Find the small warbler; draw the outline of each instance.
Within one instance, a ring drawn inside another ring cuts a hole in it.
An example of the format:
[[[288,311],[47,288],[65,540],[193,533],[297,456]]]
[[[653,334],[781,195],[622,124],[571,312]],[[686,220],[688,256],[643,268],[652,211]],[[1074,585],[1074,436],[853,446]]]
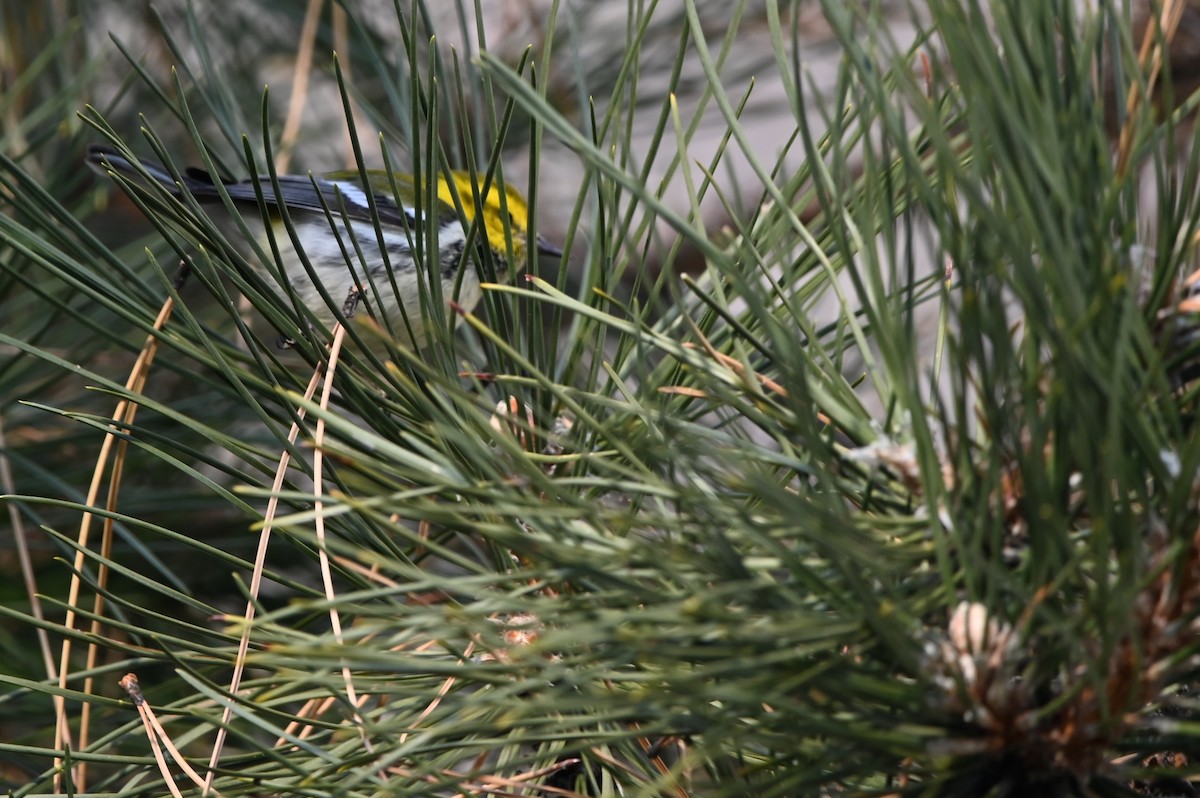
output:
[[[178,182],[161,164],[143,162],[139,168],[114,148],[93,145],[86,158],[88,165],[102,174],[118,174],[138,182],[148,176],[179,197],[185,190],[199,202],[214,206],[210,218],[235,246],[245,237],[221,200],[222,189],[242,212],[241,219],[266,252],[271,252],[259,207],[259,193],[271,219],[281,267],[292,290],[317,318],[331,328],[336,319],[329,302],[340,307],[354,288],[377,316],[386,317],[402,343],[419,346],[424,338],[426,320],[421,308],[420,276],[413,257],[416,231],[427,229],[424,214],[414,208],[417,189],[410,175],[369,171],[366,187],[358,171],[336,172],[320,176],[280,175],[278,197],[269,177],[243,181],[217,180],[205,170],[189,168]],[[428,265],[427,274],[440,274],[441,298],[471,311],[482,296],[477,270],[465,256],[467,230],[477,213],[475,180],[467,172],[451,172],[448,177],[439,172],[435,202],[438,263]],[[520,269],[526,262],[528,242],[528,208],[520,192],[493,182],[486,194],[478,198],[483,215],[475,236],[479,251],[488,246],[501,277],[511,266]],[[330,299],[321,296],[297,252],[297,242]],[[558,258],[562,251],[539,236],[534,241],[538,253]],[[288,234],[277,211],[282,202],[296,232],[296,244]],[[377,235],[366,191],[372,193],[383,237]],[[286,301],[286,293],[272,276],[266,279]],[[249,262],[256,263],[252,247],[240,247]],[[457,213],[450,179],[462,205],[462,217]],[[508,262],[510,240],[513,263]],[[393,192],[393,178],[400,203]]]

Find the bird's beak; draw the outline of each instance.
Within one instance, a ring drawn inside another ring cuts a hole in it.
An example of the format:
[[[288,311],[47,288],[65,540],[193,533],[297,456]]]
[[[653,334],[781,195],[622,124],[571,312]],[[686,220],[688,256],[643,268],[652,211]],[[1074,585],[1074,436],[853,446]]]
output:
[[[554,257],[560,257],[564,254],[561,248],[551,243],[540,235],[536,236],[536,250],[539,254]]]

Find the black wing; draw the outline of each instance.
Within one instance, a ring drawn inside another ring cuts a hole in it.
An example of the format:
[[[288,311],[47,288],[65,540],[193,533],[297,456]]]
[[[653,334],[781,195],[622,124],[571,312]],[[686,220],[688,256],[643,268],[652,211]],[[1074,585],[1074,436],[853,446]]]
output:
[[[350,220],[372,221],[368,196],[357,181],[341,180],[295,175],[280,175],[278,179],[279,190],[277,194],[270,178],[264,177],[257,180],[264,202],[268,208],[277,207],[281,201],[292,214],[298,210],[309,211],[324,215],[326,207],[335,219],[343,213]],[[418,220],[413,209],[399,207],[390,193],[372,192],[380,221],[385,224],[415,226]],[[208,173],[197,169],[188,169],[189,189],[198,200],[219,198],[219,192]],[[224,182],[225,190],[233,201],[257,205],[258,197],[253,180]]]
[[[350,220],[371,221],[371,212],[367,195],[357,181],[295,175],[284,175],[278,177],[279,189],[278,196],[269,177],[239,181],[223,178],[219,181],[232,201],[258,207],[257,181],[264,202],[269,209],[277,208],[281,202],[292,212],[305,211],[324,214],[326,207],[335,218],[343,213]],[[161,165],[145,161],[138,167],[115,149],[105,146],[94,146],[89,149],[87,164],[101,173],[111,170],[133,179],[142,179],[147,175],[173,193],[179,194],[180,190],[175,178]],[[415,226],[419,221],[413,209],[399,206],[390,192],[372,192],[380,221],[385,224]],[[214,178],[208,171],[192,167],[183,172],[183,184],[198,201],[219,201],[221,195]]]

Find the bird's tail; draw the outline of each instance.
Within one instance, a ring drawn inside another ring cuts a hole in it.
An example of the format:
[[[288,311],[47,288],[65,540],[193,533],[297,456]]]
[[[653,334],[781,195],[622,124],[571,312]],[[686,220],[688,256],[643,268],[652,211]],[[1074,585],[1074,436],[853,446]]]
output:
[[[89,147],[85,161],[90,168],[103,175],[114,173],[142,182],[147,175],[153,180],[175,194],[180,194],[180,182],[160,164],[150,161],[141,162],[136,165],[116,149],[105,145],[93,145]],[[183,183],[193,194],[212,190],[213,183],[206,173],[198,173],[194,170],[189,170],[180,176]]]

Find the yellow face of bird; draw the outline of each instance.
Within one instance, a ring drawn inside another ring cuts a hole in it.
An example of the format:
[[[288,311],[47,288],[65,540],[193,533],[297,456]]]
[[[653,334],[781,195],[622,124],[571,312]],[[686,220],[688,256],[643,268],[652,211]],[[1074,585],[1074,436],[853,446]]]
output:
[[[508,261],[508,248],[507,237],[511,236],[514,263],[510,264],[520,270],[524,265],[527,249],[528,208],[524,197],[513,188],[500,186],[494,179],[486,194],[479,203],[483,212],[479,233],[486,234],[490,248],[500,259]],[[475,181],[467,172],[451,172],[467,223],[474,221],[476,210],[474,200]],[[456,207],[450,185],[443,179],[438,180],[438,199],[451,208]],[[505,222],[507,216],[507,229]]]

